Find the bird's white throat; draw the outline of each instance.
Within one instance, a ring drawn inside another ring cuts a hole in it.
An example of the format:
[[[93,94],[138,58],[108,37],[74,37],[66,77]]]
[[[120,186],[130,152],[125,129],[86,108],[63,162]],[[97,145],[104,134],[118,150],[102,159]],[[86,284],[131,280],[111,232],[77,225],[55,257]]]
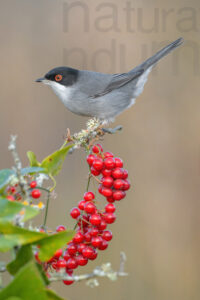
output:
[[[70,98],[70,96],[72,91],[72,87],[67,87],[57,82],[47,80],[49,81],[44,83],[48,85],[49,85],[64,104],[65,105],[66,105]]]

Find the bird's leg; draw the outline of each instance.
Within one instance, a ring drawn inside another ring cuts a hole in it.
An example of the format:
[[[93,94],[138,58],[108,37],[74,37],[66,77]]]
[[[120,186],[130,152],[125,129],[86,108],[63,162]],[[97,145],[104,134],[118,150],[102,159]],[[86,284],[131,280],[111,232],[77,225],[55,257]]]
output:
[[[114,128],[105,128],[103,127],[109,123],[106,122],[105,124],[104,120],[98,127],[97,130],[99,133],[99,135],[103,135],[102,136],[107,133],[109,134],[113,134],[117,132],[118,131],[122,130],[123,127],[120,125],[119,125]]]

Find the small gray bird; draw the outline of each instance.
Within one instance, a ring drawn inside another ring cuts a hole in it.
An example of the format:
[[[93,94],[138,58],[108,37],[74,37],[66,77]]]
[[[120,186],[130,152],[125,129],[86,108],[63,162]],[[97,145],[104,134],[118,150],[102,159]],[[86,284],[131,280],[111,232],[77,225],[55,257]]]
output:
[[[108,74],[83,70],[79,70],[68,67],[58,67],[51,70],[42,78],[37,79],[36,82],[41,82],[50,86],[66,107],[73,113],[84,116],[95,117],[99,119],[104,123],[108,123],[114,121],[115,117],[130,107],[135,103],[135,100],[142,92],[148,76],[154,65],[163,57],[183,43],[183,39],[179,38],[161,50],[141,64],[127,73],[113,74]]]

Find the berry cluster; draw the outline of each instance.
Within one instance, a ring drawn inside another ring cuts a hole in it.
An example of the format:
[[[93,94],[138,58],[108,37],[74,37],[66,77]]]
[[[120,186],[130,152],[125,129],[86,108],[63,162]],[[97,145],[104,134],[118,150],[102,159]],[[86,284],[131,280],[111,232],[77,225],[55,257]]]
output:
[[[6,198],[10,201],[16,201],[21,202],[26,205],[28,205],[28,202],[25,200],[24,202],[22,195],[21,196],[21,191],[18,184],[13,185],[9,186],[8,187],[6,193],[7,194]],[[41,191],[37,186],[37,182],[36,180],[32,180],[29,184],[29,188],[30,196],[33,200],[35,199],[39,199],[41,196]],[[42,202],[40,202],[36,205],[33,204],[31,200],[31,206],[34,206],[39,208],[43,208],[44,206]]]
[[[87,162],[90,168],[90,177],[94,177],[99,183],[98,192],[106,198],[108,203],[105,206],[103,210],[98,209],[96,205],[95,196],[92,191],[87,191],[84,195],[83,199],[79,202],[77,207],[72,208],[70,213],[71,217],[77,221],[76,227],[76,233],[73,239],[67,245],[67,247],[64,252],[60,248],[55,254],[53,258],[48,263],[48,267],[55,269],[56,271],[60,271],[61,269],[69,275],[73,275],[73,270],[79,266],[83,266],[87,264],[89,260],[95,260],[98,254],[98,250],[104,250],[108,247],[108,243],[112,238],[112,231],[106,230],[108,224],[112,224],[116,218],[115,212],[116,208],[113,202],[122,200],[126,196],[126,192],[130,187],[129,181],[127,180],[128,174],[127,170],[123,169],[123,161],[109,152],[104,152],[101,145],[97,144],[92,147],[92,153],[87,156]],[[59,232],[65,230],[65,226],[59,225],[56,231]],[[73,280],[63,280],[64,284],[69,285],[73,283]],[[100,179],[97,177],[101,175]]]
[[[119,200],[123,199],[126,195],[126,191],[130,188],[130,184],[128,180],[127,181],[128,175],[128,171],[123,168],[123,162],[120,158],[116,157],[110,152],[103,152],[102,146],[98,144],[93,146],[93,154],[88,154],[87,161],[90,167],[91,174],[96,177],[102,174],[101,183],[98,189],[99,193],[106,197],[108,202],[112,203]]]

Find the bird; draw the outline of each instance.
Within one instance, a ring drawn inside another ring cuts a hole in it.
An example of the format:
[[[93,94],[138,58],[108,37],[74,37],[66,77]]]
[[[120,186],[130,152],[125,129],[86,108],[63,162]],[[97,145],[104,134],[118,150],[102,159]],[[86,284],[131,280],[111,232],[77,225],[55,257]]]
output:
[[[184,41],[183,38],[179,38],[162,49],[142,63],[133,69],[126,73],[109,74],[85,70],[80,70],[65,66],[57,67],[52,69],[45,74],[44,77],[36,79],[35,82],[41,82],[46,85],[49,85],[68,110],[77,115],[96,118],[102,122],[102,124],[107,124],[113,122],[117,116],[134,104],[136,99],[142,92],[145,84],[152,69],[159,60],[181,45]]]

